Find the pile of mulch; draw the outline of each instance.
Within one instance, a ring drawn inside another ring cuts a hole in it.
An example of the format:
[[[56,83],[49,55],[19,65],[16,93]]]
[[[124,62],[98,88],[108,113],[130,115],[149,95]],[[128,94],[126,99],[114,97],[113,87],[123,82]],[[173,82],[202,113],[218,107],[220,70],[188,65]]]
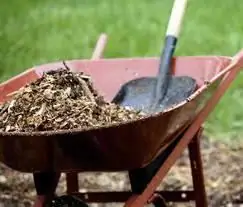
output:
[[[101,97],[94,88],[90,77],[82,73],[74,73],[67,67],[45,73],[41,78],[27,85],[16,92],[10,101],[0,106],[0,131],[8,132],[19,131],[24,132],[56,130],[75,129],[84,129],[98,127],[136,119],[143,117],[143,113],[129,108],[122,107],[112,103],[107,103],[102,96]]]
[[[210,207],[219,207],[223,206],[232,207],[240,207],[243,203],[243,164],[242,160],[243,152],[243,142],[239,143],[237,147],[229,146],[218,141],[214,141],[204,138],[202,144],[202,152],[204,169],[205,181],[208,199]],[[19,173],[1,165],[0,172],[0,200],[4,203],[8,202],[5,206],[11,207],[11,202],[13,207],[18,206],[29,206],[33,201],[35,193],[32,177],[30,174]],[[80,191],[84,192],[88,190],[96,191],[99,190],[104,191],[113,190],[117,191],[130,189],[128,178],[126,173],[100,173],[83,173],[79,175],[80,185]],[[162,184],[160,188],[166,190],[192,190],[192,183],[187,152],[186,151],[171,170]],[[62,178],[57,191],[60,195],[66,192],[64,177]],[[183,207],[194,206],[194,202],[190,204],[174,204],[170,206]],[[99,204],[95,207],[108,206],[122,206],[122,204]],[[242,200],[242,204],[234,204],[234,200]]]

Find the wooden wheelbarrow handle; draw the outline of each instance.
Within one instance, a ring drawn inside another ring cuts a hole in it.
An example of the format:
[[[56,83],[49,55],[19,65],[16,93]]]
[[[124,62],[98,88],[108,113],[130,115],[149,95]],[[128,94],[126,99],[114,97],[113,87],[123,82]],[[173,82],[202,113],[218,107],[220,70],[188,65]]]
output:
[[[98,41],[97,40],[96,45],[92,55],[91,60],[94,60],[102,58],[103,53],[106,45],[107,43],[107,39],[108,39],[107,35],[103,33],[103,34],[100,35]]]

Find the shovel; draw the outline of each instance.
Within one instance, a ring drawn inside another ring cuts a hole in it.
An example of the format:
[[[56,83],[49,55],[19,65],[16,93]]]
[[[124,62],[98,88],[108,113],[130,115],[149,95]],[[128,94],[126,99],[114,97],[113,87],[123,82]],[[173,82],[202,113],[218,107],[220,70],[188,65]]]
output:
[[[179,103],[183,101],[189,97],[195,90],[197,86],[196,82],[193,78],[185,76],[176,77],[172,76],[171,65],[171,61],[173,56],[177,41],[180,31],[182,21],[185,11],[187,3],[187,0],[175,0],[168,25],[166,34],[164,48],[160,57],[159,68],[158,72],[157,77],[145,77],[137,79],[132,80],[128,82],[123,85],[115,96],[112,101],[117,104],[134,108],[134,109],[143,111],[149,114],[160,112],[171,106]]]

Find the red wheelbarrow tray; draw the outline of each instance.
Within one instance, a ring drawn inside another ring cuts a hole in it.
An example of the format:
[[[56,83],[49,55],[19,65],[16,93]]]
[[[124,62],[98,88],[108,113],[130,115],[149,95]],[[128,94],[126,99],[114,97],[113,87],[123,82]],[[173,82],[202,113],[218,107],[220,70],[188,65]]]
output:
[[[230,63],[231,58],[219,56],[198,56],[180,57],[173,58],[173,73],[177,76],[187,75],[197,80],[198,87],[197,91],[190,96],[189,99],[161,113],[132,122],[128,122],[117,125],[112,125],[108,127],[96,128],[85,130],[70,130],[50,131],[27,133],[29,132],[0,132],[0,161],[4,163],[11,168],[23,172],[58,171],[66,172],[71,171],[123,171],[143,167],[155,159],[158,154],[165,151],[168,146],[176,139],[189,124],[202,108],[216,87],[219,81],[209,84],[205,90],[200,90],[200,86],[212,78]],[[72,60],[66,61],[67,65],[75,72],[82,71],[91,76],[95,87],[110,102],[122,84],[132,79],[140,77],[156,75],[159,62],[158,58],[118,58],[116,59],[88,60]],[[34,67],[0,85],[0,102],[4,102],[10,98],[9,94],[41,76],[44,71],[53,70],[63,67],[61,60],[60,62],[50,63]]]

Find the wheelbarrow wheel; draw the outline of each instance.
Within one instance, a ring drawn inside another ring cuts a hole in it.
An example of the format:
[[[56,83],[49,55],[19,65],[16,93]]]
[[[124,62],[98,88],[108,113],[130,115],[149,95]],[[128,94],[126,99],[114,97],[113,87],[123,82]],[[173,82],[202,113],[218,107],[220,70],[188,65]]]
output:
[[[80,199],[74,196],[66,195],[62,195],[64,196],[56,197],[54,198],[49,205],[46,206],[48,207],[90,207],[87,204]]]

